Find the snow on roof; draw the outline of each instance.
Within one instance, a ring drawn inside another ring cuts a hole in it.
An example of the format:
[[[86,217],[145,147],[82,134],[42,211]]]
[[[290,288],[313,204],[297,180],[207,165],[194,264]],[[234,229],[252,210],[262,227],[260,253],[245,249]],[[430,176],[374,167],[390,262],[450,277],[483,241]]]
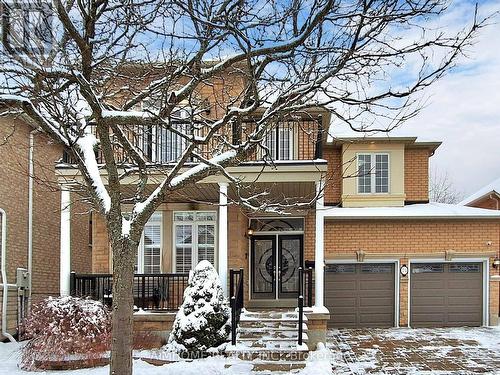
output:
[[[423,219],[444,218],[500,218],[500,211],[469,207],[458,205],[438,203],[432,202],[433,203],[408,205],[401,207],[377,207],[355,208],[343,208],[337,207],[325,208],[323,211],[325,218],[336,219],[362,219],[385,218],[389,219],[400,218],[419,218]]]
[[[376,140],[385,139],[389,140],[400,139],[408,139],[408,141],[431,143],[441,143],[431,139],[425,139],[406,132],[401,128],[396,128],[390,131],[377,131],[379,132],[370,131],[370,128],[354,130],[346,124],[332,121],[330,125],[327,139],[327,143],[332,143],[335,139],[342,140],[358,140],[367,139]]]
[[[460,202],[459,201],[459,205],[466,205],[475,201],[491,193],[495,193],[499,195],[500,195],[500,178],[498,178],[480,189]]]

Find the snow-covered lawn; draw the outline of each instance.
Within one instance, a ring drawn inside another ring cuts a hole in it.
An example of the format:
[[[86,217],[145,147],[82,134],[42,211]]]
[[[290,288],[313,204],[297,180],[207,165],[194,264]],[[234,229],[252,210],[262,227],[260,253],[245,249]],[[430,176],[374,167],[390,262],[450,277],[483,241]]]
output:
[[[305,368],[296,373],[302,375],[313,375],[414,374],[470,374],[475,373],[500,374],[500,328],[398,329],[332,330],[328,332],[327,347],[312,353],[308,359]],[[224,375],[251,374],[254,363],[233,358],[216,356],[205,359],[195,360],[191,362],[178,362],[156,367],[141,360],[134,360],[134,374],[146,375]],[[20,344],[0,344],[0,374],[12,375],[29,374],[18,368]],[[106,367],[60,372],[42,372],[37,374],[107,375],[110,368]],[[142,352],[137,354],[154,358],[159,356],[152,352]]]
[[[333,374],[354,374],[358,375],[369,374],[470,374],[475,373],[500,374],[500,327],[482,327],[476,328],[407,329],[409,328],[344,330],[331,330],[328,335],[327,344],[332,353]]]
[[[252,373],[253,363],[235,358],[228,358],[220,356],[215,356],[205,359],[201,359],[188,362],[179,362],[158,366],[151,365],[141,360],[134,360],[134,374],[145,375],[227,375],[249,374]],[[20,349],[22,344],[16,343],[0,343],[0,374],[17,375],[21,374],[26,375],[31,374],[18,368]],[[306,363],[306,367],[296,373],[299,375],[328,375],[332,373],[331,368],[331,354],[324,346],[321,350],[311,353]],[[107,375],[109,372],[109,366],[96,368],[67,371],[56,371],[36,372],[32,374],[60,374],[83,375]],[[147,352],[141,352],[142,355],[147,355]],[[153,355],[150,357],[159,357]]]

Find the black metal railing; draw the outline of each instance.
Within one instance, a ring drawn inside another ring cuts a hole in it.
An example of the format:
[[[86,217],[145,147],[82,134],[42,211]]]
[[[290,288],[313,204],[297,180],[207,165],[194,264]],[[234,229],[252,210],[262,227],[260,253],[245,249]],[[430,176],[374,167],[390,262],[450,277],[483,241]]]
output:
[[[239,323],[241,312],[244,306],[244,289],[243,285],[244,281],[244,272],[242,268],[238,270],[230,270],[230,296],[231,318],[231,341],[232,345],[236,345],[237,326]]]
[[[313,299],[312,300],[313,292],[313,268],[308,268],[304,270],[301,266],[298,270],[299,281],[297,307],[298,305],[298,345],[302,345],[303,341],[303,319],[304,301],[306,301],[306,307],[312,307]]]
[[[303,287],[302,291],[304,296],[305,306],[310,307],[312,307],[313,303],[313,269],[309,267],[310,268],[305,268],[303,271]]]
[[[299,276],[299,280],[298,303],[298,346],[302,345],[303,341],[303,313],[304,301],[303,290],[304,284],[303,271],[302,267],[299,267],[298,272]]]
[[[134,305],[138,308],[145,310],[158,310],[173,311],[178,309],[182,305],[184,291],[188,284],[189,273],[164,273],[162,274],[135,274],[133,287]],[[107,305],[111,305],[112,299],[113,279],[111,274],[77,274],[73,272],[71,275],[70,288],[72,296],[87,297],[101,301]]]
[[[266,136],[264,144],[267,148],[269,155],[264,155],[263,149],[256,150],[254,154],[249,157],[249,162],[261,161],[267,157],[276,160],[293,160],[302,161],[322,158],[323,130],[321,126],[321,119],[312,118],[298,120],[280,121]],[[130,125],[122,127],[122,132],[128,140],[142,155],[148,162],[157,165],[167,165],[178,160],[188,145],[188,139],[195,132],[195,136],[204,136],[208,130],[202,127],[194,129],[194,124],[187,122],[176,122],[171,124],[172,129],[168,129],[163,125]],[[238,131],[232,129],[233,135],[225,134],[237,143],[245,141],[255,128],[256,124],[255,120],[250,119],[241,122]],[[123,146],[121,141],[115,135],[111,134],[113,149],[117,164],[135,164]],[[204,157],[210,158],[214,150],[219,150],[219,137],[215,137],[211,142],[197,146],[196,152]],[[69,152],[65,151],[62,158],[63,163],[74,164],[78,161]],[[104,164],[105,160],[101,150],[98,147],[95,151],[98,164]],[[90,132],[98,137],[96,125],[90,125]],[[188,162],[198,162],[191,158]]]

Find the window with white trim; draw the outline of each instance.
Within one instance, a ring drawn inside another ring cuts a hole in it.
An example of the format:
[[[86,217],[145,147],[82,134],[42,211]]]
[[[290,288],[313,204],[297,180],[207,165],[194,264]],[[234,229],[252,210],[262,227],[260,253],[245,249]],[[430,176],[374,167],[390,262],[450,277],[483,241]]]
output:
[[[185,136],[192,136],[192,127],[189,119],[192,109],[185,103],[181,103],[183,107],[175,108],[171,114],[171,118],[176,119],[171,121],[169,128],[154,125],[150,126],[143,126],[139,127],[138,132],[139,139],[138,140],[139,147],[146,156],[156,163],[164,163],[173,162],[179,159],[188,146],[188,141]],[[150,99],[143,101],[143,110],[148,110],[154,113],[157,113],[159,106],[158,100]]]
[[[162,241],[162,216],[161,212],[155,212],[146,224],[143,231],[137,254],[137,258],[135,271],[139,273],[161,273],[161,259],[162,251],[161,247]]]
[[[216,212],[208,211],[179,211],[174,213],[174,236],[175,262],[175,272],[188,272],[196,266],[201,260],[209,260],[214,266],[216,260],[215,256],[216,226],[216,221],[217,217]]]
[[[266,136],[265,141],[265,146],[268,148],[270,157],[274,160],[292,160],[293,158],[294,142],[293,123],[280,123],[274,128],[270,130]]]
[[[359,194],[374,193],[389,193],[389,154],[385,153],[363,153],[357,155],[358,169],[358,186],[357,190]]]

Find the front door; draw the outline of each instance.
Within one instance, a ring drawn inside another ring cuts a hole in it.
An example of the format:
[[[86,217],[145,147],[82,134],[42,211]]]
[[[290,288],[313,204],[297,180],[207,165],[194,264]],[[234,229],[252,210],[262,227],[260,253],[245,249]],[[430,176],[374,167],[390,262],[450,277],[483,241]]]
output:
[[[303,262],[303,235],[277,235],[256,235],[252,237],[251,244],[251,260],[252,282],[251,295],[252,299],[289,299],[297,297],[298,289],[298,267],[302,266]]]

